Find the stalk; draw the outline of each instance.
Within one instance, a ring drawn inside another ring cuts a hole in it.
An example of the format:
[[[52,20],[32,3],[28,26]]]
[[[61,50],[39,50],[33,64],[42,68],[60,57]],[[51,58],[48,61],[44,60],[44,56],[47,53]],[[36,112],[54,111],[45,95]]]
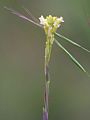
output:
[[[49,89],[50,81],[49,68],[50,57],[52,48],[52,42],[51,42],[53,38],[53,36],[51,37],[47,37],[45,49],[45,63],[44,67],[45,77],[45,86],[44,97],[44,101],[43,114],[43,120],[48,120],[49,104]]]
[[[48,120],[48,116],[49,108],[48,102],[49,98],[49,86],[50,82],[49,75],[48,66],[45,66],[45,86],[44,97],[44,101],[43,114],[43,120]]]

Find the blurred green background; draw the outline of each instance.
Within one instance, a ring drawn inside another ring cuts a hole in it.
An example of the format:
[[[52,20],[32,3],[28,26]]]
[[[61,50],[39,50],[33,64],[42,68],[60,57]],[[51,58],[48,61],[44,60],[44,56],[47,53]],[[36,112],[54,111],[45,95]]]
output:
[[[34,25],[12,14],[8,11],[2,8],[5,6],[12,8],[24,14],[26,14],[22,6],[24,6],[29,9],[34,16],[38,18],[42,15],[46,16],[49,14],[59,16],[63,16],[65,21],[61,28],[57,31],[60,33],[76,42],[90,50],[90,0],[32,0],[0,0],[0,120],[42,120],[43,95],[44,91],[44,57],[45,37],[44,33],[41,29]],[[49,120],[90,120],[90,78],[87,77],[69,58],[58,46],[54,44],[51,59],[50,67],[51,81],[49,103]],[[70,44],[59,38],[57,38],[79,61],[86,69],[90,74],[90,54]]]

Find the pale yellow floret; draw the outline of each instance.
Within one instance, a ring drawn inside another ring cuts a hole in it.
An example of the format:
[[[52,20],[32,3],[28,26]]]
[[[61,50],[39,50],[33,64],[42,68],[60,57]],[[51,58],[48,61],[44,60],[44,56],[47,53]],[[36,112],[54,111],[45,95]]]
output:
[[[39,17],[40,23],[42,25],[43,25],[46,35],[50,36],[56,32],[57,28],[59,28],[62,22],[64,22],[63,17],[57,18],[59,17],[53,17],[50,15],[45,18],[41,15],[40,19]]]

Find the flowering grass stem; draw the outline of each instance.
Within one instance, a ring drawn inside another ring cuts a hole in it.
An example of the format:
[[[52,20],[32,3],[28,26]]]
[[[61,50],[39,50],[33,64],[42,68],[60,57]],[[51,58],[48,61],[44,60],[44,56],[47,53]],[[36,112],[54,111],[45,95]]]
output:
[[[19,13],[14,10],[10,8],[4,7],[4,8],[8,10],[12,13],[28,21],[41,28],[45,30],[44,31],[46,36],[45,53],[45,62],[44,66],[45,78],[45,84],[44,99],[43,115],[43,120],[48,120],[49,104],[49,88],[50,82],[49,67],[50,58],[51,56],[52,46],[54,42],[64,51],[77,66],[85,73],[90,77],[90,76],[84,68],[70,53],[55,39],[55,35],[56,35],[61,38],[78,47],[86,51],[86,52],[90,52],[90,51],[80,45],[76,43],[64,36],[58,33],[56,33],[56,30],[60,27],[62,22],[64,22],[63,17],[53,17],[50,15],[45,18],[42,16],[39,18],[40,22],[39,24],[38,21],[34,16],[33,17],[29,10],[23,7],[24,9],[28,14],[29,15],[31,16],[33,20],[32,20],[29,18],[25,16],[20,13]]]

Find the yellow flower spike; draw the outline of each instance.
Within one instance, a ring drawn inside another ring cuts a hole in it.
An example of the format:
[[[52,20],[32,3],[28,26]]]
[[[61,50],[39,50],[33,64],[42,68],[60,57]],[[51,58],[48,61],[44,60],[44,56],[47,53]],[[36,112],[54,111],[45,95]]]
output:
[[[49,65],[48,64],[50,60],[50,58],[52,47],[54,40],[54,35],[56,31],[61,24],[61,22],[65,22],[63,21],[63,17],[61,17],[59,18],[54,16],[54,17],[50,15],[45,18],[42,16],[39,18],[41,26],[42,24],[46,35],[46,40],[45,53],[45,65]]]
[[[40,21],[40,25],[41,23],[44,27],[45,32],[47,36],[50,36],[55,33],[58,27],[60,27],[62,21],[63,22],[64,22],[63,17],[61,17],[59,18],[54,16],[53,18],[50,14],[49,17],[48,15],[45,19],[42,15],[39,19]]]

